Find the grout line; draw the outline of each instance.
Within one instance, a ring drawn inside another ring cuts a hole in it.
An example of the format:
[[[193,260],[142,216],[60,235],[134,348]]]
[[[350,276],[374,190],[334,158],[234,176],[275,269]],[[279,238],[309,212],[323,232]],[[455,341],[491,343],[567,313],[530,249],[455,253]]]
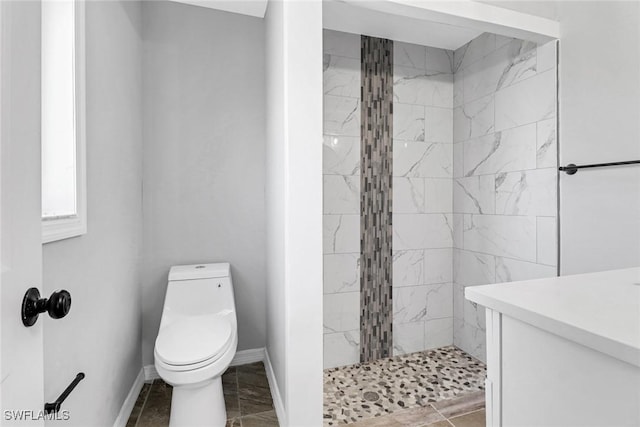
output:
[[[436,412],[444,418],[444,420],[448,421],[448,418],[443,415],[433,404],[433,402],[429,404]]]
[[[154,381],[152,381],[142,404],[141,407],[140,411],[135,422],[134,427],[137,427],[139,421],[142,417],[142,415],[146,406],[148,398],[151,392],[151,390],[153,386]]]
[[[239,376],[239,367],[236,367],[235,371],[236,381],[236,397],[238,408],[239,413],[240,427],[242,427],[242,409],[240,406],[240,397]]]

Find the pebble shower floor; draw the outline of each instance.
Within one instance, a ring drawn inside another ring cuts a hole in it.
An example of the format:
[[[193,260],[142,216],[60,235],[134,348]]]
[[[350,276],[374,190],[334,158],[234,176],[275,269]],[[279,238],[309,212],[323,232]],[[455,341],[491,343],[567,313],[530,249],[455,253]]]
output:
[[[442,401],[484,390],[484,381],[486,377],[486,365],[453,345],[437,349],[377,360],[372,362],[329,369],[324,371],[324,402],[323,413],[325,426],[343,425],[386,415],[413,408],[426,407],[433,403]]]

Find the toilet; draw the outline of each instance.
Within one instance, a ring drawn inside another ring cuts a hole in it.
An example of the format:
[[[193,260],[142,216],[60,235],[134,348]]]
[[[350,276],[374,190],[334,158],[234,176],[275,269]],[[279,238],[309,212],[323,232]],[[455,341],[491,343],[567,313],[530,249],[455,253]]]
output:
[[[224,427],[226,423],[226,412],[221,377],[228,367],[235,354],[238,340],[234,296],[229,264],[225,263],[174,266],[170,269],[166,294],[159,330],[154,349],[155,367],[160,377],[173,387],[170,420],[170,427],[197,426],[207,426]]]

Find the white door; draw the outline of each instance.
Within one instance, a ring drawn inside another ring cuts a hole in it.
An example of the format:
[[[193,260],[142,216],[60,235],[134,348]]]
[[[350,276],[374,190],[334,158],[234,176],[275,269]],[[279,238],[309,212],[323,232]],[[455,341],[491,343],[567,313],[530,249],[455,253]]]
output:
[[[36,287],[42,292],[42,260],[40,166],[40,1],[0,1],[0,248],[0,409],[0,426],[18,426],[44,425],[37,417],[44,404],[43,381],[43,324],[46,320],[42,314],[34,326],[27,328],[22,324],[21,315],[22,298],[29,287]],[[22,417],[23,421],[16,421],[15,417]]]

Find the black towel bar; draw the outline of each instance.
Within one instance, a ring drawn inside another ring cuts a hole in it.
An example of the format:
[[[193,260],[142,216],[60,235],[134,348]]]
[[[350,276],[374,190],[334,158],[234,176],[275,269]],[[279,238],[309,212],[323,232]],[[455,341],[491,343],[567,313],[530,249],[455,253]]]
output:
[[[567,164],[569,165],[559,167],[559,170],[571,175],[575,174],[579,169],[594,168],[603,167],[620,166],[625,165],[640,164],[640,160],[632,160],[630,161],[613,162],[594,164],[583,165]]]
[[[55,413],[59,412],[61,406],[64,401],[74,389],[78,384],[81,380],[85,378],[85,374],[81,372],[82,373],[78,373],[74,380],[71,383],[62,393],[55,402],[51,403],[45,403],[44,410],[45,414],[48,414],[52,412]]]

